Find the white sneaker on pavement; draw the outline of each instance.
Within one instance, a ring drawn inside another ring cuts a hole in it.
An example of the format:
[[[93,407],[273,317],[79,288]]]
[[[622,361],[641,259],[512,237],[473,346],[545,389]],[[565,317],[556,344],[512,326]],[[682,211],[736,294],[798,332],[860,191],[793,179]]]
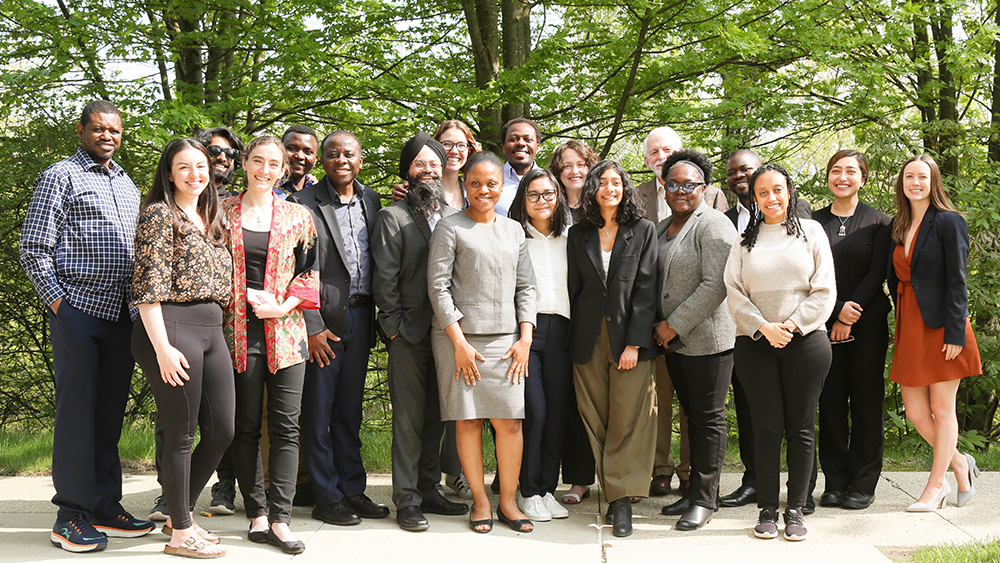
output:
[[[556,500],[552,493],[546,493],[542,498],[543,505],[548,511],[554,519],[569,518],[569,511]]]
[[[464,473],[461,473],[456,476],[446,475],[445,481],[449,488],[453,490],[456,496],[463,499],[472,499],[473,497],[472,493],[465,478]]]
[[[525,498],[518,493],[517,504],[520,509],[530,520],[540,522],[552,521],[552,515],[545,506],[541,496],[537,495]]]

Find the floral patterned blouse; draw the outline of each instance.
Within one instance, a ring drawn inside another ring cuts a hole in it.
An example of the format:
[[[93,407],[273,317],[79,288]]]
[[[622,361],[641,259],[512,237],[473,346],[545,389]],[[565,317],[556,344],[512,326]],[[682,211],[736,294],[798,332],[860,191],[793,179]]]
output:
[[[232,260],[229,248],[212,245],[204,234],[185,216],[180,228],[174,231],[173,216],[166,202],[161,201],[148,206],[140,212],[136,228],[132,294],[132,305],[166,302],[216,301],[225,309],[232,297]]]
[[[292,295],[301,298],[303,302],[284,317],[264,319],[269,372],[275,373],[279,370],[308,360],[307,331],[302,309],[319,309],[319,277],[316,262],[316,232],[310,213],[304,207],[273,196],[273,208],[264,279],[264,290],[274,294],[279,305]],[[240,208],[243,194],[223,200],[220,205],[228,223],[233,260],[232,300],[226,311],[224,330],[236,372],[246,371],[247,357],[246,317],[247,305],[246,261]]]

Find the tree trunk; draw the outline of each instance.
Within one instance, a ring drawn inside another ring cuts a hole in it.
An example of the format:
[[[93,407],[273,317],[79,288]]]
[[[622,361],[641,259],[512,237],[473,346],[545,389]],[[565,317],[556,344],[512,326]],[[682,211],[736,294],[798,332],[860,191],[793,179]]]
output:
[[[498,10],[496,0],[462,0],[461,3],[469,32],[474,64],[476,88],[485,91],[499,76],[499,53]],[[480,104],[477,109],[479,124],[478,138],[485,149],[498,151],[500,146],[499,133],[502,125],[500,108],[493,104],[486,105]]]
[[[959,127],[957,111],[957,97],[953,74],[950,67],[949,48],[953,43],[952,22],[952,9],[945,4],[941,4],[935,21],[932,25],[940,86],[938,96],[938,141],[936,151],[941,160],[941,171],[944,176],[956,176],[958,172],[957,146],[959,135]]]
[[[937,118],[934,106],[932,101],[934,96],[930,86],[933,77],[930,66],[930,42],[927,30],[927,22],[922,16],[915,16],[913,24],[914,32],[914,41],[911,59],[917,67],[916,76],[916,82],[915,103],[921,114],[921,121],[924,126],[922,132],[922,140],[924,148],[930,150],[936,145],[936,138],[931,131],[931,126]]]
[[[516,69],[528,62],[530,51],[530,4],[522,0],[502,0],[502,42],[503,53],[502,60],[504,69],[509,70]],[[511,119],[531,115],[528,101],[514,101],[503,104],[502,118],[505,123]]]

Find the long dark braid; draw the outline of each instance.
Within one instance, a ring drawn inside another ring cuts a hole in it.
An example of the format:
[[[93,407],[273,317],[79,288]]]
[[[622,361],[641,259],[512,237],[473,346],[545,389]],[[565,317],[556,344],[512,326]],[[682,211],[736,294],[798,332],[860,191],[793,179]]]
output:
[[[757,204],[754,189],[757,178],[765,172],[772,171],[777,172],[785,177],[788,188],[788,205],[786,211],[786,218],[783,224],[787,234],[807,240],[806,235],[801,225],[797,212],[797,204],[796,189],[788,172],[780,165],[773,163],[767,163],[757,168],[749,179],[750,205],[749,212],[751,217],[742,237],[741,245],[747,247],[749,253],[755,244],[759,233],[760,224],[764,222],[764,217]]]

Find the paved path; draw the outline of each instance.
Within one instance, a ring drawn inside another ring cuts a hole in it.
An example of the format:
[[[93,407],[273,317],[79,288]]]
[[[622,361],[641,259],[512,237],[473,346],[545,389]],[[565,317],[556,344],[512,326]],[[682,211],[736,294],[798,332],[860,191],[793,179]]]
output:
[[[520,535],[498,524],[489,535],[474,534],[468,529],[467,518],[430,515],[431,530],[421,533],[402,532],[395,524],[394,513],[385,520],[368,520],[354,527],[335,527],[311,519],[307,510],[295,508],[292,529],[308,545],[304,553],[293,558],[298,562],[403,562],[410,563],[511,562],[632,563],[672,561],[765,562],[800,560],[812,563],[861,563],[890,561],[881,550],[1000,539],[1000,472],[984,473],[977,481],[977,496],[964,508],[954,508],[955,493],[950,498],[952,506],[931,514],[906,514],[902,510],[921,493],[927,473],[894,472],[882,475],[874,505],[863,512],[821,508],[806,520],[810,536],[806,542],[755,539],[750,531],[758,513],[755,506],[721,510],[707,527],[697,532],[681,532],[671,529],[676,518],[659,516],[661,506],[678,498],[674,495],[644,500],[635,507],[635,532],[631,538],[618,539],[598,523],[606,505],[595,487],[591,497],[571,510],[570,519],[536,524],[534,533]],[[0,562],[31,562],[84,560],[122,563],[167,561],[161,551],[167,538],[158,531],[139,539],[112,539],[106,552],[73,555],[50,546],[48,538],[55,511],[50,501],[53,491],[49,477],[0,477]],[[230,562],[275,562],[292,560],[275,548],[250,543],[245,537],[248,521],[238,514],[201,519],[202,524],[222,536]],[[126,477],[124,506],[136,515],[145,515],[159,490],[153,475]],[[370,475],[368,494],[378,502],[389,503],[391,485],[388,475]],[[726,493],[738,485],[739,474],[723,475],[722,489]],[[207,490],[199,506],[208,504]]]

